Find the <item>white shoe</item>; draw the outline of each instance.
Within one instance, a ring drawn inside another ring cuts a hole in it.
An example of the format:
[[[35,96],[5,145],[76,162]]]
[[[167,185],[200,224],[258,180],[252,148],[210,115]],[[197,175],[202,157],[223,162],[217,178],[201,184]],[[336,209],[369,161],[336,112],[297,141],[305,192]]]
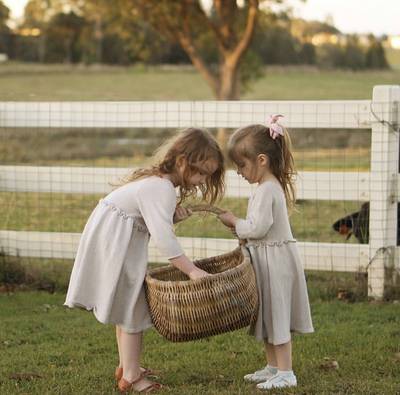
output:
[[[281,388],[292,387],[297,386],[297,381],[296,377],[293,372],[287,373],[283,373],[279,372],[271,378],[264,382],[257,384],[257,389],[267,390],[275,388]]]
[[[250,374],[246,374],[244,377],[244,380],[254,383],[259,383],[264,382],[268,380],[277,374],[277,368],[272,367],[268,365],[266,367],[262,369]]]

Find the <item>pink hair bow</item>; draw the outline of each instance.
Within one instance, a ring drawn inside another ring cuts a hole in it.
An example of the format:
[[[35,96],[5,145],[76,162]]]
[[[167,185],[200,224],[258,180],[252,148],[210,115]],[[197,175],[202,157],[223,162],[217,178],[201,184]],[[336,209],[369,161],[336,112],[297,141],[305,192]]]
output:
[[[279,118],[283,118],[283,115],[277,114],[273,114],[275,115],[270,116],[269,125],[270,135],[273,140],[274,140],[279,136],[283,136],[284,134],[284,130],[283,126],[278,123]]]

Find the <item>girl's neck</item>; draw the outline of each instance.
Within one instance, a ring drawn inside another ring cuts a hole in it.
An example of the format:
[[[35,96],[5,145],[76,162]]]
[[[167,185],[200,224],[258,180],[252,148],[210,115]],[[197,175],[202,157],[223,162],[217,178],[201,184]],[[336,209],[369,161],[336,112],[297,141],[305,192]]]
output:
[[[162,174],[161,177],[167,179],[172,182],[172,185],[173,183],[174,187],[177,187],[178,185],[178,183],[175,176],[172,174]]]
[[[258,185],[260,185],[264,183],[264,182],[271,181],[279,184],[279,181],[277,179],[271,172],[268,171],[264,173],[258,182]]]

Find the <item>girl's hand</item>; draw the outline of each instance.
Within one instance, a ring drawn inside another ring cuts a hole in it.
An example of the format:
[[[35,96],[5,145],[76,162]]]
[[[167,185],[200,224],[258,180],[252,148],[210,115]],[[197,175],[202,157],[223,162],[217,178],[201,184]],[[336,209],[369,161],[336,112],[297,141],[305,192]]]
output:
[[[188,218],[192,215],[192,211],[182,206],[178,206],[175,211],[173,218],[173,221],[175,224],[184,220]]]
[[[234,227],[230,228],[230,229],[233,235],[237,238],[238,238],[238,236],[236,232],[236,228]]]
[[[210,276],[212,275],[203,270],[199,268],[196,267],[188,274],[190,279],[193,280],[199,279],[205,277]]]
[[[226,211],[218,216],[222,223],[228,227],[230,228],[234,228],[236,224],[237,220],[237,218],[232,212],[228,211]]]

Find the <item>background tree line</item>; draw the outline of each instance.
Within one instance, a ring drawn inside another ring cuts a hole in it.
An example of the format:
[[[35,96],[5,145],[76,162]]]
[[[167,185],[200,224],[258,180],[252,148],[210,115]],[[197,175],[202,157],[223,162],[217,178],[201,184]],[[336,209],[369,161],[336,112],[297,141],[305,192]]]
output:
[[[50,63],[99,63],[125,65],[141,62],[147,64],[191,64],[192,61],[177,39],[166,30],[162,33],[140,14],[129,1],[115,1],[110,7],[107,1],[51,0],[30,0],[27,5],[23,24],[14,33],[5,25],[10,12],[0,0],[0,52],[6,53],[13,60]],[[361,44],[358,35],[345,36],[345,43],[326,43],[316,46],[307,37],[320,33],[341,34],[336,28],[326,23],[308,22],[291,18],[288,13],[275,14],[265,9],[258,10],[258,22],[254,29],[251,45],[245,56],[244,62],[248,64],[250,73],[256,72],[260,66],[273,64],[286,65],[309,64],[323,67],[346,68],[357,70],[371,68],[387,68],[388,66],[380,39],[370,35],[368,44]],[[209,65],[218,65],[218,44],[210,31],[198,28],[197,37],[201,56]],[[214,7],[210,12],[211,20],[216,12]],[[301,30],[300,36],[292,33]],[[36,28],[39,35],[32,35]],[[131,7],[131,12],[126,11]]]

